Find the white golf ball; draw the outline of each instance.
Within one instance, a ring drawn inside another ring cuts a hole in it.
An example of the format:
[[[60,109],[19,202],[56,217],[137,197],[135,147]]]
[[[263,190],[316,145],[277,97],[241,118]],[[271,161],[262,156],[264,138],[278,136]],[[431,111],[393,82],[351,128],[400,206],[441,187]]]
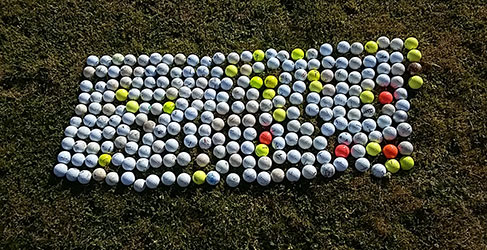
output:
[[[237,64],[239,62],[240,58],[240,57],[237,53],[233,52],[232,52],[227,55],[227,61],[231,64]]]
[[[126,186],[129,186],[133,184],[135,180],[135,175],[131,172],[124,172],[121,176],[121,183]]]
[[[271,177],[272,181],[276,183],[280,183],[284,180],[285,176],[285,172],[281,169],[280,168],[276,168],[271,171]]]
[[[349,61],[348,60],[346,57],[338,57],[336,60],[335,64],[338,69],[346,69],[348,66]]]
[[[154,174],[150,174],[152,175],[147,176],[146,181],[146,187],[150,189],[154,189],[158,187],[160,182],[160,178],[156,175]]]
[[[290,146],[294,146],[298,144],[299,137],[296,133],[292,132],[290,132],[285,135],[285,143]]]
[[[259,168],[263,170],[269,170],[272,166],[272,159],[266,156],[264,156],[259,158],[257,163]]]
[[[353,136],[353,142],[357,144],[364,145],[368,142],[368,138],[366,134],[361,132],[357,133]]]
[[[248,155],[243,158],[242,164],[244,168],[254,168],[256,164],[256,162],[255,158],[251,155]]]
[[[115,186],[119,181],[119,177],[117,173],[115,172],[109,172],[106,177],[105,180],[106,183],[110,186]]]
[[[173,185],[176,181],[176,177],[174,173],[170,171],[167,171],[163,173],[160,179],[163,184],[163,185],[168,186]],[[179,185],[179,178],[180,180],[179,176],[177,179]],[[180,176],[182,175],[184,174],[180,174]],[[185,177],[180,177],[183,178]]]
[[[281,136],[284,134],[284,128],[281,124],[277,123],[273,124],[270,128],[270,130],[269,128],[271,134],[276,137]]]
[[[215,168],[215,170],[221,174],[226,174],[229,170],[229,165],[228,161],[224,160],[220,160],[216,163]]]
[[[286,171],[286,178],[291,182],[296,182],[300,179],[301,173],[297,168],[293,167]]]
[[[83,165],[85,160],[85,158],[84,154],[80,153],[77,153],[73,155],[71,159],[71,162],[74,166],[79,167]]]
[[[271,176],[268,172],[264,171],[262,172],[260,172],[257,176],[257,183],[262,186],[266,186],[270,184],[271,180]]]
[[[398,144],[398,150],[401,155],[411,155],[414,149],[412,144],[410,142],[406,141],[403,141]]]
[[[138,192],[143,192],[145,190],[146,186],[146,181],[143,179],[138,179],[134,182],[133,186],[135,191]]]
[[[366,152],[365,146],[358,144],[352,146],[350,151],[351,155],[355,158],[360,158],[365,156]]]
[[[316,168],[312,165],[307,165],[303,167],[302,172],[303,177],[307,179],[312,179],[316,177],[317,173],[317,172]]]
[[[288,57],[290,57],[288,52],[284,50],[282,50],[278,52],[276,56],[281,62],[285,61],[286,60],[290,58]]]
[[[377,61],[376,57],[372,55],[367,55],[369,56],[365,56],[363,60],[363,65],[367,68],[372,68],[376,66],[377,62]]]
[[[399,111],[394,112],[393,117],[392,115],[394,122],[399,123],[407,121],[408,117],[407,112],[406,112],[402,110],[397,110]]]
[[[383,140],[383,134],[379,131],[374,131],[370,132],[368,137],[369,139],[369,141],[374,142],[381,143]]]
[[[317,152],[316,158],[318,162],[318,163],[322,164],[329,163],[331,160],[331,155],[328,151],[324,150]]]
[[[273,158],[272,158],[274,162],[275,163],[279,164],[283,164],[286,160],[286,156],[287,156],[286,152],[282,150],[276,150],[273,154]]]
[[[124,170],[130,171],[134,169],[135,169],[136,163],[137,163],[135,159],[131,157],[127,157],[122,160],[122,166]]]
[[[332,45],[331,45],[327,43],[320,45],[320,54],[324,56],[328,56],[332,54],[333,50],[333,49]]]
[[[54,170],[53,170],[55,175],[58,177],[64,177],[66,174],[68,170],[68,169],[67,165],[66,165],[62,163],[59,163],[55,165]]]
[[[150,166],[154,168],[158,168],[162,166],[162,162],[163,160],[160,154],[155,154],[151,156],[150,155],[149,162]]]
[[[67,151],[63,151],[59,153],[57,157],[57,161],[60,163],[67,164],[69,164],[71,160],[71,154]]]
[[[287,159],[290,163],[295,164],[297,164],[301,159],[301,154],[298,150],[292,149],[294,150],[290,150],[287,154]]]
[[[227,175],[226,180],[227,185],[233,188],[238,186],[240,182],[240,177],[235,173],[229,173],[231,174]]]
[[[179,166],[185,167],[188,166],[191,161],[191,155],[187,152],[180,152],[176,158],[176,162],[177,162]]]
[[[204,66],[209,67],[212,65],[212,61],[211,57],[207,56],[205,56],[201,58],[200,63],[200,64]]]
[[[359,42],[356,42],[352,43],[350,48],[350,52],[355,55],[358,55],[362,53],[364,49],[363,45]]]
[[[348,162],[345,158],[341,157],[337,157],[333,162],[333,166],[334,165],[336,170],[340,172],[341,172],[345,171],[348,167]]]
[[[105,169],[102,168],[98,168],[94,170],[93,173],[92,177],[95,181],[100,182],[104,180],[106,176],[106,172]]]
[[[77,181],[78,175],[79,177],[80,170],[76,168],[69,168],[66,173],[65,175],[67,179],[67,180],[72,182]]]
[[[136,168],[141,172],[146,172],[150,167],[149,160],[145,158],[139,158],[136,163]]]
[[[379,37],[377,41],[379,48],[385,49],[388,48],[391,42],[390,42],[389,38],[385,37],[386,36],[382,36],[380,37]]]
[[[367,171],[370,167],[370,163],[368,159],[364,158],[358,158],[355,162],[355,167],[359,172],[363,172]]]
[[[239,155],[241,154],[233,154],[231,155],[230,156],[228,161],[229,163],[232,167],[239,167],[242,163],[243,160],[241,156]]]
[[[320,172],[324,177],[329,178],[333,177],[333,176],[335,173],[335,168],[332,164],[328,163],[325,164],[320,167]]]
[[[178,175],[177,180],[177,184],[181,187],[188,187],[191,182],[191,176],[189,174],[185,173],[182,173]]]
[[[387,171],[384,165],[380,164],[376,164],[372,166],[371,171],[372,175],[378,178],[381,178],[385,176],[387,172]]]
[[[274,139],[273,137],[272,143],[272,147],[277,150],[281,150],[285,148],[286,144],[286,142],[284,138],[282,137],[275,137]]]
[[[170,139],[166,141],[165,149],[169,152],[176,152],[178,150],[179,146],[179,144],[177,140],[173,139]]]
[[[301,159],[301,163],[304,165],[313,165],[316,159],[315,155],[313,153],[309,152],[305,152],[302,156]]]
[[[311,148],[312,144],[312,138],[309,136],[301,136],[298,141],[298,143],[299,147],[303,149],[307,149]]]
[[[326,148],[327,144],[327,139],[325,137],[321,136],[318,136],[313,139],[313,147],[318,150],[322,150]]]
[[[257,176],[257,172],[252,168],[248,168],[244,170],[242,174],[243,180],[247,182],[248,183],[254,182],[256,180]]]
[[[398,38],[395,38],[390,41],[390,47],[394,50],[401,50],[403,47],[403,43],[402,39]]]
[[[241,144],[241,150],[243,154],[248,155],[252,154],[253,153],[255,148],[254,144],[250,141],[246,141]]]
[[[390,141],[391,141],[397,138],[398,131],[397,130],[397,129],[391,126],[390,126],[383,129],[382,134],[385,140]]]

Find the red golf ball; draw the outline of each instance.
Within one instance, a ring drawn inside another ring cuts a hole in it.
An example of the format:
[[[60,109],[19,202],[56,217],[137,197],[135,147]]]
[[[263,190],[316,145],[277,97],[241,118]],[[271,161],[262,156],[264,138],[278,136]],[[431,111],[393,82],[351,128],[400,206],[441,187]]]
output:
[[[266,131],[265,131],[260,134],[259,139],[260,143],[268,145],[271,144],[272,140],[272,136],[270,132]]]
[[[348,146],[344,145],[338,145],[335,149],[335,156],[338,157],[344,157],[344,158],[348,157],[348,156],[350,152],[350,150]]]
[[[378,97],[380,103],[383,104],[388,104],[392,102],[393,100],[393,96],[390,92],[386,91],[384,91],[380,93]]]

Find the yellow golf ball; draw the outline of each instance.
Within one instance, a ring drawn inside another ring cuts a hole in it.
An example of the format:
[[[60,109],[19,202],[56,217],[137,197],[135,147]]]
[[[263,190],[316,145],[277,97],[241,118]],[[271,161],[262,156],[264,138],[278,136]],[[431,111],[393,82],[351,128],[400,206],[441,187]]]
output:
[[[322,83],[319,81],[312,81],[309,86],[309,90],[315,92],[320,93],[322,91],[323,87]]]
[[[135,101],[132,100],[132,101],[127,102],[126,107],[127,111],[134,113],[138,111],[139,107],[139,104]]]
[[[277,77],[271,75],[266,77],[264,83],[267,88],[275,88],[277,86],[278,82],[278,81]]]
[[[170,101],[169,101],[165,103],[164,103],[163,107],[163,111],[169,114],[171,114],[175,108],[175,103]]]
[[[304,51],[301,49],[297,48],[295,49],[291,52],[291,56],[293,60],[298,60],[304,58]]]
[[[267,156],[269,152],[269,147],[267,145],[263,144],[260,144],[256,146],[255,152],[258,157]]]
[[[409,170],[413,168],[414,166],[414,161],[412,157],[410,156],[405,156],[401,158],[400,161],[401,168],[404,170]]]
[[[195,172],[194,173],[192,177],[193,182],[199,185],[203,184],[205,181],[206,177],[206,173],[204,171],[200,170],[199,170]]]
[[[377,156],[381,151],[382,150],[380,144],[379,144],[375,142],[371,142],[367,144],[366,149],[367,153],[372,156]]]
[[[270,99],[274,98],[274,97],[276,94],[275,90],[271,89],[266,89],[265,91],[264,89],[263,96],[266,99]]]
[[[395,159],[391,159],[387,161],[386,161],[385,165],[387,170],[392,173],[395,173],[399,171],[400,167],[400,163]]]
[[[98,161],[99,165],[105,167],[103,166],[107,166],[110,162],[111,160],[111,156],[108,154],[103,154],[99,157]]]
[[[413,49],[409,51],[407,55],[407,59],[411,62],[419,62],[421,60],[422,56],[421,52],[420,51],[416,49]]]
[[[128,91],[124,89],[118,89],[116,92],[116,99],[119,101],[125,101],[127,99],[128,95]]]
[[[378,44],[374,41],[368,41],[365,45],[365,49],[368,53],[372,54],[377,52],[378,48]]]
[[[410,77],[408,81],[408,85],[413,89],[419,89],[423,84],[423,79],[419,76],[413,76],[411,77]]]
[[[273,115],[274,120],[278,121],[276,122],[281,122],[285,120],[286,116],[286,111],[284,109],[278,108],[279,109],[274,110]]]
[[[419,43],[417,39],[413,37],[410,37],[406,39],[404,43],[405,48],[409,50],[416,49],[418,47]]]
[[[234,65],[231,65],[227,66],[225,70],[225,74],[229,77],[233,77],[237,75],[238,73],[238,68]]]
[[[265,55],[264,51],[260,50],[256,50],[255,52],[254,50],[253,57],[255,61],[260,61],[264,60],[265,56]]]
[[[251,78],[250,82],[250,86],[254,87],[255,88],[260,89],[262,87],[263,83],[263,82],[262,78],[258,77],[259,76],[255,76]]]
[[[308,72],[308,76],[307,77],[309,81],[316,81],[320,79],[320,72],[316,70],[312,70]]]
[[[360,95],[360,101],[361,99],[362,103],[364,103],[368,104],[373,102],[374,100],[374,95],[371,91],[365,90],[367,91],[363,91]]]

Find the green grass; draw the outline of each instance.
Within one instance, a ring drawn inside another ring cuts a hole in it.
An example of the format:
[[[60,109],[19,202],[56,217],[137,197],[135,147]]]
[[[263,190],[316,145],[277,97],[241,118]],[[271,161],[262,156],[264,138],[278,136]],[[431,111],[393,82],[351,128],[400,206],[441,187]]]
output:
[[[328,3],[321,1],[227,1],[134,1],[130,4],[104,1],[16,1],[2,0],[0,6],[0,168],[0,247],[5,248],[132,248],[148,246],[162,248],[313,248],[317,249],[330,248],[487,248],[487,161],[486,156],[487,132],[487,58],[487,7],[483,1],[371,1],[365,4],[360,1]],[[200,55],[270,47],[285,49],[317,47],[323,42],[337,42],[344,39],[365,42],[381,35],[392,37],[418,37],[423,56],[425,86],[413,96],[410,121],[414,129],[412,140],[416,148],[414,156],[417,164],[413,171],[400,173],[388,179],[379,180],[352,171],[331,180],[318,179],[312,182],[263,188],[244,186],[236,190],[219,186],[215,188],[163,189],[139,194],[125,187],[113,189],[97,184],[87,186],[73,185],[54,177],[52,170],[63,134],[77,100],[78,86],[85,58],[91,54],[170,52],[196,53]]]

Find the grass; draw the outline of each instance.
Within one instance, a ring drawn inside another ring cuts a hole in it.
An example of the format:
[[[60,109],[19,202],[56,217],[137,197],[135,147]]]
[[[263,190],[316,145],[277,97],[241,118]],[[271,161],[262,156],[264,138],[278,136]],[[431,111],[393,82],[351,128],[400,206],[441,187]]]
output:
[[[140,248],[145,246],[163,248],[356,248],[471,248],[487,248],[487,170],[486,166],[487,122],[487,58],[487,7],[483,1],[373,1],[363,2],[285,1],[133,1],[126,3],[103,1],[17,1],[5,0],[0,3],[0,179],[0,247],[7,248]],[[363,42],[380,36],[399,37],[416,36],[420,41],[423,58],[425,86],[412,97],[411,123],[414,129],[412,140],[416,148],[415,157],[417,164],[414,170],[381,180],[350,171],[338,178],[264,188],[244,186],[236,190],[219,186],[215,188],[164,189],[138,194],[127,188],[112,189],[98,184],[83,186],[70,184],[53,177],[52,169],[63,133],[77,101],[78,85],[85,59],[90,54],[170,52],[196,53],[200,55],[270,47],[285,49],[317,47],[325,41],[335,43],[344,39]]]

